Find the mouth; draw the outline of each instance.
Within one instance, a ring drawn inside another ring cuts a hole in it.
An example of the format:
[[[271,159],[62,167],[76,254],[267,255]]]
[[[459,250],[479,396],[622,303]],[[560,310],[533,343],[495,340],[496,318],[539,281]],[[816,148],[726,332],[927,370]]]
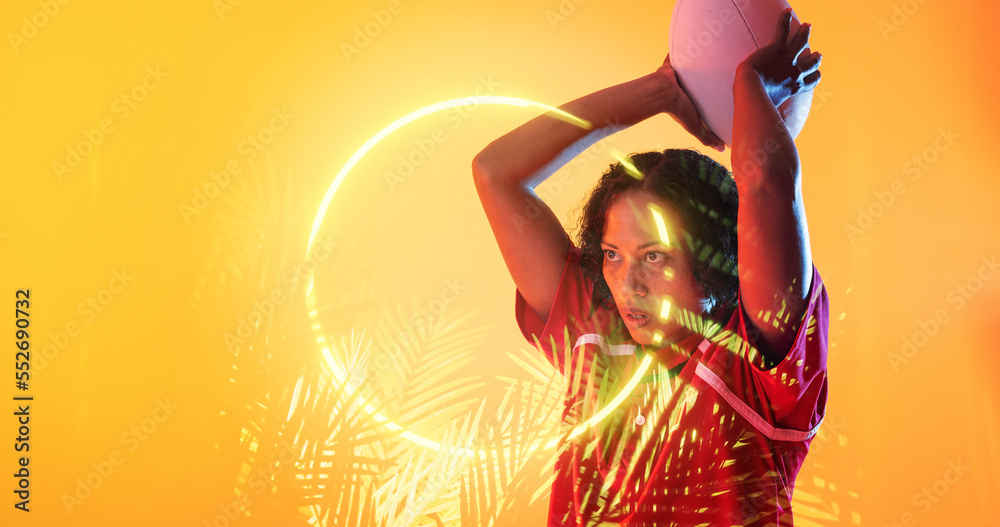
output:
[[[621,310],[623,320],[631,327],[641,327],[649,323],[651,319],[651,317],[649,313],[640,310],[629,308]]]

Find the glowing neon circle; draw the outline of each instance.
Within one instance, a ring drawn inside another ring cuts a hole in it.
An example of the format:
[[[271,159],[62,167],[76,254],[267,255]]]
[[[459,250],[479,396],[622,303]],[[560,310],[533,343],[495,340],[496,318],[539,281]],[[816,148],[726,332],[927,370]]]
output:
[[[393,132],[416,119],[451,108],[476,104],[492,104],[541,109],[553,113],[555,117],[585,129],[592,129],[591,123],[559,109],[540,103],[519,98],[500,96],[474,96],[445,101],[430,105],[410,113],[388,125],[368,140],[354,153],[340,170],[325,194],[319,208],[310,233],[306,251],[307,260],[310,255],[315,240],[332,199],[347,175],[366,153]],[[567,438],[573,439],[595,424],[599,422],[621,404],[632,391],[651,364],[652,354],[646,354],[635,373],[623,389],[602,409],[583,423],[576,426]],[[402,431],[401,436],[415,443],[437,451],[443,450],[441,444],[408,431],[390,420],[359,395],[357,400],[375,420],[393,431]],[[342,385],[348,393],[353,395],[357,389],[348,382],[346,372],[340,369],[322,335],[317,335],[317,341],[321,346],[324,360],[338,383]],[[307,304],[311,325],[316,332],[320,333],[314,286],[315,268],[310,274],[306,290]],[[484,450],[456,449],[456,453],[472,458],[485,452]],[[556,446],[558,439],[552,439],[543,446],[545,450]],[[541,444],[533,444],[528,448],[529,453],[535,451]]]

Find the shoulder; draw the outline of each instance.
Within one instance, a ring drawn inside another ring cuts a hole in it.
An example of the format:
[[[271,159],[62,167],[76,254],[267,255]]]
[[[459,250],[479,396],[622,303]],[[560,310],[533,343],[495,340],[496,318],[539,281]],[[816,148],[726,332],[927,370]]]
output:
[[[792,357],[798,357],[804,353],[809,353],[812,358],[821,359],[825,369],[826,352],[828,345],[829,310],[829,298],[824,284],[817,268],[813,265],[809,291],[806,296],[806,306],[801,316],[793,321],[787,313],[777,310],[773,316],[763,313],[764,323],[771,324],[775,327],[786,326],[794,328],[795,336],[788,349],[778,350],[769,349],[766,343],[761,337],[761,332],[754,324],[739,295],[730,323],[734,330],[746,339],[750,347],[750,361],[759,371],[769,371]]]
[[[543,321],[527,304],[520,291],[515,290],[515,317],[520,330],[527,341],[541,347],[553,359],[558,356],[559,348],[573,347],[582,336],[592,334],[604,336],[612,335],[617,327],[623,324],[616,310],[602,307],[594,296],[594,280],[586,271],[583,265],[583,252],[574,244],[570,248],[547,319]]]

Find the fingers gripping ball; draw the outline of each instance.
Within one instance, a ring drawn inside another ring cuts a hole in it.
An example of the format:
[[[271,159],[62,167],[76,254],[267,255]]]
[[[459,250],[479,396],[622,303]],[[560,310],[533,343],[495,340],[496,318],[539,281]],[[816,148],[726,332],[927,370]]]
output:
[[[752,53],[773,40],[783,11],[790,5],[784,0],[677,0],[671,20],[669,50],[671,63],[681,84],[695,104],[706,125],[727,144],[731,147],[734,108],[732,87],[738,65]],[[793,95],[778,108],[792,137],[796,137],[804,125],[811,105],[812,90]],[[800,23],[793,15],[790,35],[794,35]]]

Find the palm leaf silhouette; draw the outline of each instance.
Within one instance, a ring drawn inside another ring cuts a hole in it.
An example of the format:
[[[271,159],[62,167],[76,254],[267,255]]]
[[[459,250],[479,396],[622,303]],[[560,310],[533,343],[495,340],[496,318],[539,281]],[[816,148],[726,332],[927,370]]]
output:
[[[515,518],[525,503],[540,503],[551,482],[550,466],[557,449],[538,448],[560,433],[561,391],[558,372],[541,370],[535,350],[509,355],[537,368],[525,378],[504,380],[510,386],[499,408],[490,408],[482,399],[483,378],[463,375],[485,337],[485,329],[470,326],[476,313],[451,309],[427,324],[413,325],[401,307],[382,311],[375,320],[358,320],[357,311],[378,305],[375,298],[335,293],[339,288],[324,288],[310,314],[302,300],[304,283],[283,281],[286,271],[302,260],[309,221],[289,177],[279,179],[267,155],[265,171],[250,170],[220,197],[210,223],[212,234],[210,254],[192,297],[192,306],[206,313],[205,327],[234,333],[232,320],[248,316],[246,308],[280,290],[290,299],[252,321],[252,332],[229,344],[228,391],[219,415],[219,454],[238,452],[227,459],[234,468],[233,498],[247,525],[493,525],[501,518]],[[374,279],[372,267],[358,262],[358,255],[375,254],[362,240],[349,249],[353,259],[348,264],[335,254],[315,272],[315,284],[361,284]],[[402,436],[411,429],[420,431],[438,446],[433,450]],[[404,429],[392,429],[374,416],[384,415]],[[303,322],[321,320],[321,334]]]

